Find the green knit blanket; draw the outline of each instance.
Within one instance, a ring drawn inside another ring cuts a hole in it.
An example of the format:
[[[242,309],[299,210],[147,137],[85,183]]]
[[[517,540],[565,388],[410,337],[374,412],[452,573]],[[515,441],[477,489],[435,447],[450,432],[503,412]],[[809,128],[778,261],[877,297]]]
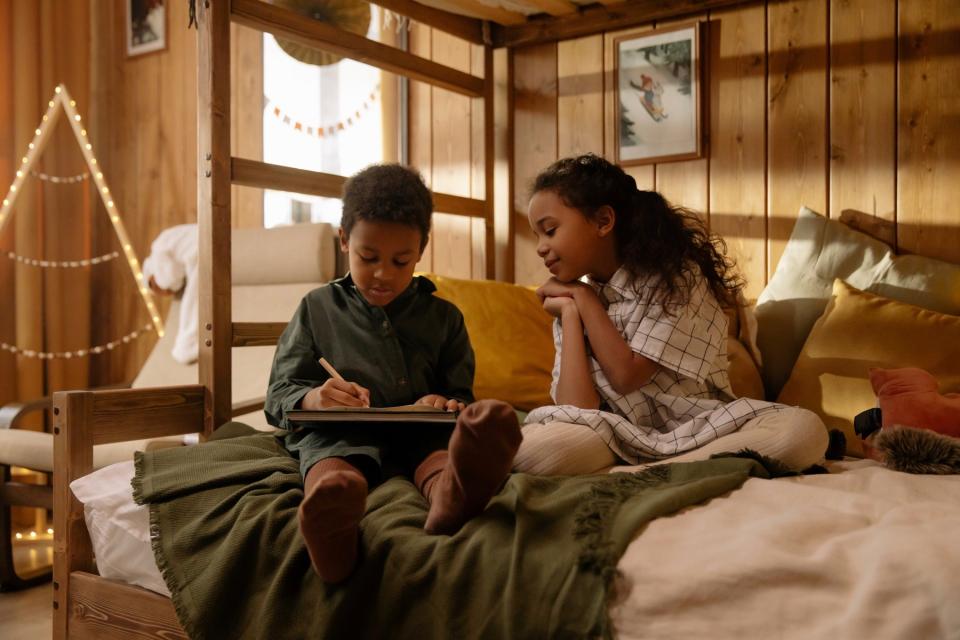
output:
[[[371,492],[362,524],[362,556],[354,575],[341,586],[325,586],[313,572],[296,521],[303,488],[297,464],[277,438],[231,422],[206,444],[136,454],[135,500],[149,505],[154,552],[183,628],[196,640],[343,638],[594,638],[612,635],[607,612],[618,560],[638,531],[650,520],[733,490],[750,476],[771,477],[765,466],[752,458],[721,457],[704,462],[658,466],[639,474],[618,474],[560,478],[514,474],[485,511],[453,536],[433,536],[423,533],[428,503],[406,478],[392,478]]]

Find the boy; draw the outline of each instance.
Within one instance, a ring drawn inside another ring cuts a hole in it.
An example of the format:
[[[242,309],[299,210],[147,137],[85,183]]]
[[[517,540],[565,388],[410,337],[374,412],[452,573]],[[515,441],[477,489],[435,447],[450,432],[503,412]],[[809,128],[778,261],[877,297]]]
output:
[[[326,583],[337,583],[349,576],[357,560],[360,521],[364,513],[368,486],[397,471],[410,475],[430,504],[425,532],[453,534],[470,518],[480,513],[505,480],[521,438],[514,411],[503,402],[483,401],[471,405],[474,358],[461,313],[454,305],[433,296],[434,284],[412,274],[428,240],[433,199],[417,172],[399,165],[374,165],[351,177],[344,186],[340,247],[349,259],[349,274],[306,295],[278,343],[264,408],[270,424],[292,430],[284,414],[293,408],[314,409],[336,406],[392,406],[416,403],[450,410],[463,409],[452,433],[412,429],[380,433],[337,425],[300,429],[286,435],[286,447],[299,458],[304,481],[304,499],[299,510],[300,526],[314,569]],[[345,379],[334,380],[317,361],[324,356]]]

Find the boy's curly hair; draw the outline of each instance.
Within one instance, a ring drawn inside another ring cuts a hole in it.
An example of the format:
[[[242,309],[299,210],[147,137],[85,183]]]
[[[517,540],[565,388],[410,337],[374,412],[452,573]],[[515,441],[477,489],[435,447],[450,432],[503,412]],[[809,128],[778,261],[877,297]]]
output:
[[[426,247],[431,226],[431,216],[433,209],[432,197],[419,172],[414,169],[398,164],[377,164],[365,168],[347,180],[343,186],[341,227],[348,237],[358,220],[400,223],[418,229],[421,233],[421,251]]]
[[[725,255],[726,245],[721,237],[708,231],[701,220],[694,212],[672,205],[656,191],[638,191],[634,178],[612,163],[593,154],[558,160],[537,176],[531,192],[550,191],[556,193],[566,205],[576,209],[592,220],[602,206],[609,205],[616,214],[614,232],[618,251],[625,267],[634,276],[653,273],[661,274],[662,279],[658,293],[659,301],[682,305],[686,304],[699,272],[706,280],[709,288],[722,306],[735,306],[745,282],[736,271],[734,262]]]

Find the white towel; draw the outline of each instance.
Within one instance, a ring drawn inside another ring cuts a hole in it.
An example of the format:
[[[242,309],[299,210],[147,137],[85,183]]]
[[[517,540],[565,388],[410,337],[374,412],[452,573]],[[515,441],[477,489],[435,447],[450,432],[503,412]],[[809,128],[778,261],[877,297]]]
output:
[[[197,360],[198,356],[197,332],[198,328],[198,303],[197,280],[198,256],[198,230],[196,224],[185,224],[169,228],[160,233],[151,245],[151,253],[145,260],[143,266],[143,278],[148,286],[151,275],[159,287],[173,291],[182,291],[179,321],[179,328],[172,351],[173,356],[179,363],[188,364]]]

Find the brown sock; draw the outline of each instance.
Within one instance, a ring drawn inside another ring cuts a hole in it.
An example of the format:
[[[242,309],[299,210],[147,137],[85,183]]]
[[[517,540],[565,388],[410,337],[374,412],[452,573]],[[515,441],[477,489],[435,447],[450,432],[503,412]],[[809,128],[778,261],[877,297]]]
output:
[[[447,465],[450,453],[446,450],[438,450],[428,455],[415,470],[414,477],[414,483],[421,493],[429,502],[432,489],[439,477],[439,475]]]
[[[364,513],[368,486],[364,476],[352,465],[342,458],[327,458],[318,462],[309,469],[304,482],[304,498],[299,509],[299,525],[314,569],[324,582],[335,583],[346,579],[352,572],[357,560],[359,541],[359,524]]]
[[[515,411],[505,403],[493,400],[483,400],[470,405],[460,414],[449,444],[449,452],[435,452],[422,462],[415,475],[415,480],[430,502],[430,508],[424,530],[431,534],[452,534],[457,532],[468,520],[482,512],[490,500],[501,487],[511,468],[514,456],[522,439]]]

